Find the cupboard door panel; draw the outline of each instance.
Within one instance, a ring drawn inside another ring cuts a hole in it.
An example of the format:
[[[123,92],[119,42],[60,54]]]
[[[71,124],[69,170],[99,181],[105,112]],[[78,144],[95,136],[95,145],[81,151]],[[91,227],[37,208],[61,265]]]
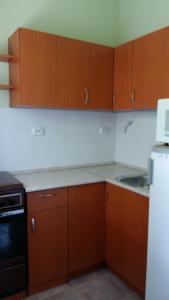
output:
[[[57,54],[57,39],[54,35],[46,34],[41,32],[30,30],[24,29],[20,29],[20,59],[21,81],[21,106],[49,107],[54,107],[57,103],[57,88],[56,84],[58,75],[57,61],[58,63]]]
[[[108,184],[108,192],[109,196],[106,205],[106,261],[114,271],[118,274],[137,290],[143,295],[145,290],[146,266],[148,223],[148,198],[115,186]]]
[[[114,52],[114,48],[99,45],[91,44],[91,85],[89,93],[90,95],[90,108],[97,109],[113,109],[113,84]]]
[[[105,183],[101,184],[92,184],[76,187],[69,188],[69,252],[69,264],[70,272],[78,271],[99,263],[104,261],[104,219],[105,209]]]
[[[128,110],[132,109],[133,105],[131,96],[132,90],[132,71],[133,49],[133,42],[130,42],[116,48],[115,49],[114,71],[114,106],[113,106],[115,110]]]
[[[86,103],[86,91],[89,87],[90,65],[90,43],[75,40],[61,37],[58,37],[58,59],[57,66],[58,70],[57,85],[57,96],[58,106],[62,107],[73,108],[88,108],[88,103]]]
[[[158,31],[150,34],[138,39],[134,41],[134,46],[133,69],[133,88],[135,92],[135,103],[134,105],[136,109],[156,109],[157,105],[157,100],[160,96],[160,92],[162,73],[162,67],[163,45],[163,39],[164,33],[163,29]]]
[[[169,27],[163,29],[164,34],[163,47],[162,64],[162,74],[160,84],[161,82],[161,86],[159,98],[169,98]]]
[[[56,196],[55,202],[56,202],[55,208],[50,209],[50,200],[48,199],[49,203],[49,207],[43,210],[40,209],[36,211],[29,210],[29,204],[28,207],[28,250],[29,272],[29,290],[30,292],[35,290],[49,282],[62,278],[67,275],[68,271],[68,247],[67,238],[68,234],[67,229],[67,202],[66,198],[58,201]],[[35,197],[33,201],[36,201]],[[40,200],[43,202],[43,199]]]

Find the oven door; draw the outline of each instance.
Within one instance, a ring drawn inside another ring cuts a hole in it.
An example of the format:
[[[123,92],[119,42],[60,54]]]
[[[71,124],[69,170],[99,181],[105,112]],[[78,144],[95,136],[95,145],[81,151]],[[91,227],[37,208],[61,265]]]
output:
[[[26,254],[25,235],[25,216],[24,209],[18,209],[12,211],[4,212],[0,212],[0,297],[5,297],[16,293],[21,291],[25,289],[26,285],[26,257],[25,252]]]

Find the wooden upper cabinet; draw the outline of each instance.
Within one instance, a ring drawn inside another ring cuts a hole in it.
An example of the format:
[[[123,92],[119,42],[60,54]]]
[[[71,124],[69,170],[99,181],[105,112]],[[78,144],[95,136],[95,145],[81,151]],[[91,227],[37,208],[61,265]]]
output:
[[[114,74],[113,76],[114,68],[114,48],[99,45],[91,44],[91,82],[90,86],[89,95],[90,108],[95,109],[113,109],[113,80]]]
[[[75,40],[61,37],[58,37],[57,40],[58,50],[57,48],[58,53],[57,55],[58,59],[57,63],[58,77],[56,78],[57,94],[56,92],[57,98],[57,106],[71,108],[88,108],[87,96],[89,86],[90,66],[90,43]]]
[[[164,52],[163,44],[164,38],[164,29],[157,31],[135,40],[134,43],[133,69],[133,79],[134,99],[135,103],[134,104],[135,109],[157,109],[157,101],[160,96],[160,92],[162,76],[162,59]]]
[[[112,109],[113,71],[113,48],[98,45],[94,45],[90,43],[62,37],[42,32],[21,28],[16,31],[9,39],[9,53],[15,57],[10,63],[10,85],[15,87],[10,93],[11,99],[11,106],[30,107],[45,107],[91,109]]]
[[[164,37],[163,35],[163,47],[162,64],[162,72],[160,84],[161,84],[160,89],[160,93],[159,98],[169,98],[169,27],[165,28],[163,30]]]
[[[15,58],[10,64],[10,83],[14,85],[14,89],[11,93],[11,106],[37,106],[52,107],[56,101],[56,76],[58,76],[57,67],[57,58],[56,54],[57,48],[57,41],[54,35],[50,35],[43,33],[31,30],[24,29],[20,29],[9,39],[9,50],[10,54],[14,54]]]
[[[90,44],[82,42],[32,30],[24,29],[19,29],[9,40],[9,51],[14,54],[16,58],[11,62],[10,69],[10,83],[16,87],[11,93],[11,105],[16,106],[54,107],[64,107],[68,108],[75,107],[80,108],[85,106],[85,89],[89,86],[90,48]]]
[[[133,105],[132,100],[132,71],[133,49],[133,42],[130,42],[123,45],[119,46],[115,48],[114,65],[114,93],[113,100],[114,104],[113,106],[115,110],[128,110],[132,109]]]

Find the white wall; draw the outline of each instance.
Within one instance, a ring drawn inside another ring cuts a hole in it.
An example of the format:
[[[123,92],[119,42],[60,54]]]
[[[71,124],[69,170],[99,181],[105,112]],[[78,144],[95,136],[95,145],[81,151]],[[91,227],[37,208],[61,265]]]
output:
[[[2,62],[0,62],[0,83],[8,84],[9,82],[9,67],[8,63]],[[9,105],[9,91],[0,90],[0,107],[8,107]]]
[[[122,112],[116,114],[116,127],[115,150],[115,160],[124,163],[144,168],[147,168],[147,161],[150,156],[151,148],[155,143],[156,118],[156,111],[146,111],[136,112]],[[124,134],[125,127],[131,120],[133,123],[129,128],[128,135]]]
[[[110,161],[114,160],[115,121],[115,115],[111,113],[105,112],[73,111],[69,111],[50,109],[23,109],[1,108],[0,111],[0,170],[7,170],[11,171],[18,170],[25,170],[49,167],[61,166],[74,164],[93,163]],[[31,133],[31,127],[41,127],[41,126],[46,128],[46,134],[43,136],[33,136]],[[99,127],[110,127],[110,133],[99,134]]]

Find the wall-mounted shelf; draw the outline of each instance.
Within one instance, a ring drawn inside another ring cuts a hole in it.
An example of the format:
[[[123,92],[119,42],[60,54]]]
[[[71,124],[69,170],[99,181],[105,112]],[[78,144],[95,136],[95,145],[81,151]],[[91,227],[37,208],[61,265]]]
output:
[[[11,61],[14,57],[13,55],[4,54],[0,54],[0,62],[7,62]],[[9,90],[14,89],[12,88],[14,87],[9,84],[1,84],[0,82],[0,90]]]
[[[13,89],[13,86],[12,86],[8,84],[0,84],[0,90],[9,90]]]
[[[0,62],[7,62],[11,61],[14,57],[14,56],[6,54],[0,54]]]

